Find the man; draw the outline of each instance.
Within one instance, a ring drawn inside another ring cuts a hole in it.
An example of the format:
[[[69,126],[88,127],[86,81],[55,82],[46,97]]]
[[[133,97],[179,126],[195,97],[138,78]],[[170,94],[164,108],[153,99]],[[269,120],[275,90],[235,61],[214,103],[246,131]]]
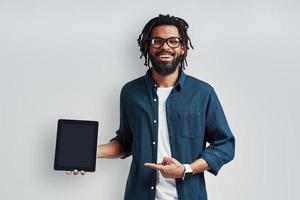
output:
[[[159,15],[147,23],[138,39],[138,43],[146,64],[149,68],[146,75],[129,82],[122,88],[120,99],[120,126],[110,143],[97,146],[97,158],[125,158],[132,155],[132,161],[126,187],[124,200],[172,200],[176,199],[185,200],[207,200],[204,173],[207,170],[216,176],[222,166],[234,158],[235,140],[228,125],[223,111],[214,89],[208,84],[184,73],[186,62],[187,51],[192,45],[187,33],[188,25],[182,18],[166,15]]]

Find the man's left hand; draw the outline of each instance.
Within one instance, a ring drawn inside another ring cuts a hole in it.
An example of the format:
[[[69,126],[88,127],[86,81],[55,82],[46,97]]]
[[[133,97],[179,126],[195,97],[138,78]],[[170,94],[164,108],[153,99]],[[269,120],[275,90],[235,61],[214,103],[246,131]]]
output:
[[[184,170],[184,166],[180,162],[173,158],[169,157],[164,157],[163,161],[160,163],[154,164],[156,163],[145,163],[145,166],[156,170],[160,170],[161,173],[163,177],[168,178],[182,178],[183,176]]]

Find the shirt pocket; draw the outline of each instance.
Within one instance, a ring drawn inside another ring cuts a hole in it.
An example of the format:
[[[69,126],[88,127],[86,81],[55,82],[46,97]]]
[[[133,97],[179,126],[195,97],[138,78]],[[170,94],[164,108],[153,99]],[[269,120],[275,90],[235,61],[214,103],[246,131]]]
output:
[[[195,112],[185,111],[183,112],[178,112],[177,115],[177,120],[176,120],[179,133],[182,137],[190,139],[194,139],[199,138],[202,136],[203,136],[204,126],[204,118],[201,114],[201,112]]]

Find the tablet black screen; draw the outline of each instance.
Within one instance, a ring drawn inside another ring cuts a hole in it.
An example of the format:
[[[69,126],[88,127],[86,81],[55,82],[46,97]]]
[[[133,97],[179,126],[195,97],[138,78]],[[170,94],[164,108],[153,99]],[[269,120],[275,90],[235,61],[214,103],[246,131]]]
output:
[[[72,170],[76,169],[79,170],[91,171],[95,171],[96,149],[97,144],[97,140],[98,122],[93,121],[71,120],[63,120],[61,119],[58,121],[57,138],[54,170]]]

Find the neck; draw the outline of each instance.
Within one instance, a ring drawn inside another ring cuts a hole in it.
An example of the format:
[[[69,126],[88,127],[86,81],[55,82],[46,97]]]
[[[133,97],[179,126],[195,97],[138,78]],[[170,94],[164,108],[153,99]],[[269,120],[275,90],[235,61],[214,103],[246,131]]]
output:
[[[163,76],[159,74],[152,68],[152,78],[158,83],[159,87],[161,87],[163,88],[175,86],[176,83],[178,78],[179,78],[179,67],[177,67],[175,71],[171,74],[164,76]]]

